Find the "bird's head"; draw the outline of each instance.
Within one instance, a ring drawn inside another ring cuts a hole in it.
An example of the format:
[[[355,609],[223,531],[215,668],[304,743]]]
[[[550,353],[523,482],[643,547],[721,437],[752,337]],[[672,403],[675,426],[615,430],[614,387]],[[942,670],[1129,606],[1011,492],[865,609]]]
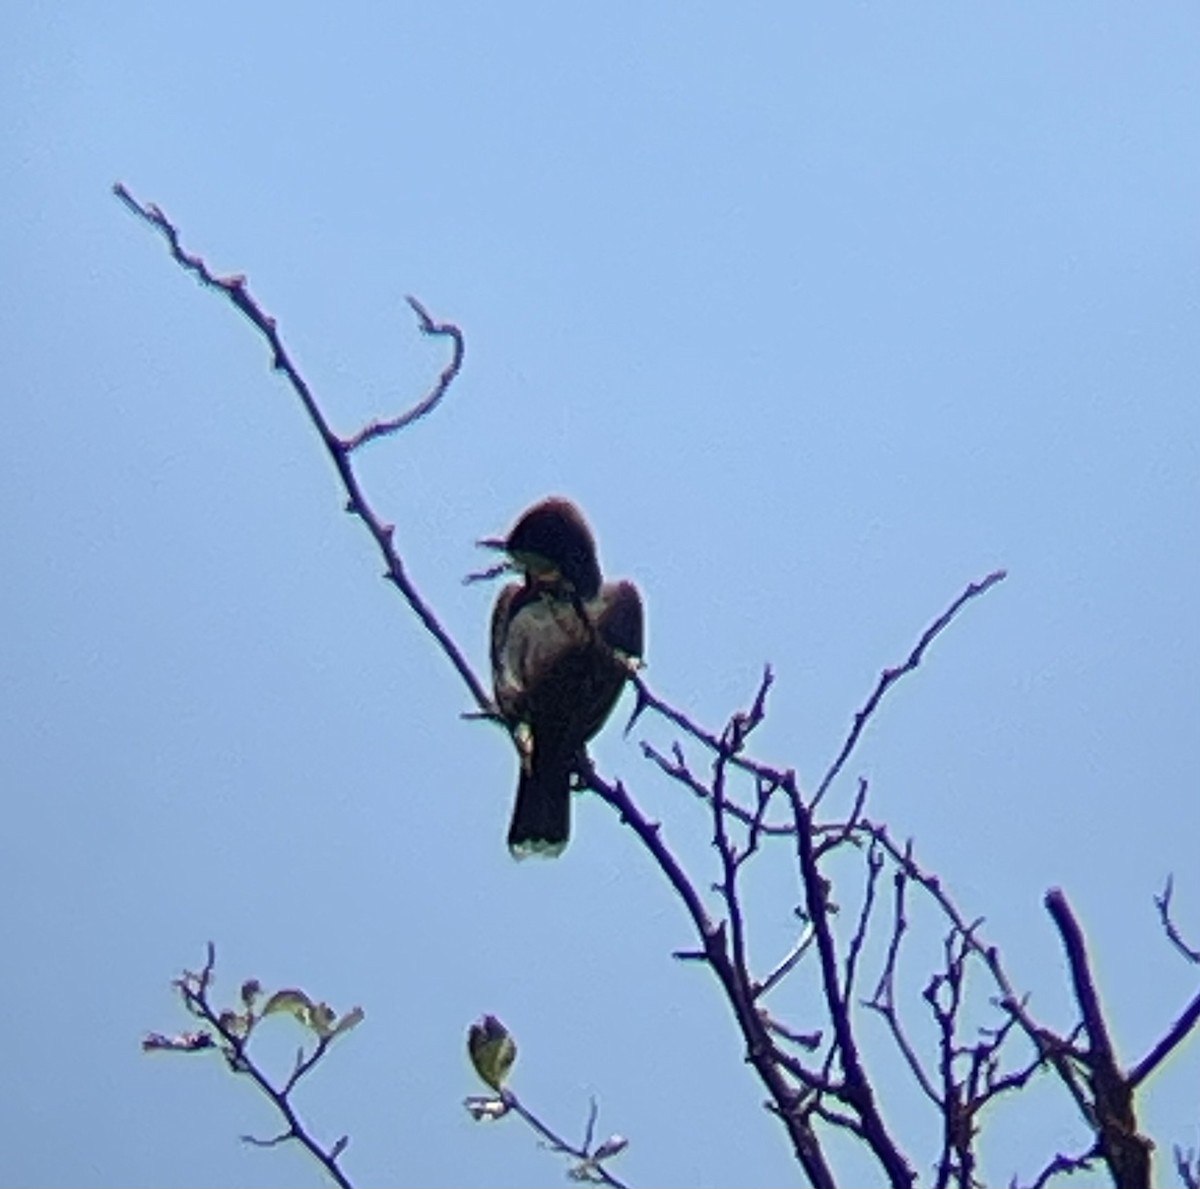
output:
[[[570,501],[560,497],[550,497],[528,508],[504,539],[485,539],[479,544],[504,550],[525,574],[535,582],[566,581],[584,601],[594,598],[600,590],[601,578],[594,539],[579,509]]]

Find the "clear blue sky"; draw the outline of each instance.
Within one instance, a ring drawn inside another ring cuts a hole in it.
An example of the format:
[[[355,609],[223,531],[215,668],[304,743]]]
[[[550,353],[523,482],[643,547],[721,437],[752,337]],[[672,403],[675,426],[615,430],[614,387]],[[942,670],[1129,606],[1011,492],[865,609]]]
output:
[[[847,775],[872,779],[872,805],[978,916],[1049,1024],[1072,1018],[1060,950],[1040,897],[1061,884],[1086,924],[1122,1058],[1137,1060],[1193,993],[1197,979],[1162,941],[1150,898],[1175,871],[1180,919],[1200,938],[1196,795],[1200,242],[1200,12],[1193,3],[609,5],[10,5],[0,25],[4,402],[0,670],[0,949],[0,1002],[8,1022],[0,1082],[5,1184],[153,1185],[320,1183],[298,1152],[249,1150],[236,1137],[275,1121],[215,1060],[142,1056],[141,1033],[185,1026],[168,981],[215,940],[225,991],[250,974],[368,1013],[300,1101],[321,1135],[353,1134],[345,1166],[359,1183],[561,1184],[562,1169],[516,1122],[477,1127],[459,1105],[476,1088],[462,1054],[465,1027],[484,1010],[499,1014],[521,1042],[515,1088],[558,1125],[578,1131],[595,1093],[603,1128],[632,1138],[618,1171],[636,1184],[791,1183],[796,1173],[709,975],[668,956],[693,941],[683,914],[631,835],[599,801],[581,799],[573,844],[561,862],[514,865],[503,847],[515,756],[495,729],[459,720],[467,695],[389,586],[309,427],[246,324],[184,276],[108,192],[115,179],[162,206],[218,271],[246,273],[338,426],[347,430],[411,401],[442,364],[441,346],[418,338],[401,298],[411,291],[468,335],[467,368],[439,414],[363,457],[363,477],[424,590],[480,667],[492,591],[459,583],[480,562],[473,544],[546,492],[570,493],[590,514],[608,571],[637,578],[649,608],[649,677],[658,691],[714,727],[748,699],[765,660],[779,673],[762,752],[817,779],[877,676],[968,581],[1004,565],[1011,578],[968,612],[888,704]],[[716,874],[703,814],[638,758],[636,739],[673,737],[647,720],[627,743],[611,729],[596,752],[663,827],[702,884]],[[984,1152],[991,1181],[1029,1175],[1083,1133],[1049,1091],[1001,1120]],[[1200,1140],[1195,1043],[1146,1100],[1146,1125],[1164,1146]],[[782,857],[756,889],[761,967],[786,948],[791,869]],[[933,1155],[929,1120],[906,1091],[889,1110],[923,1176]],[[804,1026],[805,971],[775,1004]],[[282,1021],[268,1046],[286,1064],[293,1038]],[[914,996],[928,969],[913,951]]]

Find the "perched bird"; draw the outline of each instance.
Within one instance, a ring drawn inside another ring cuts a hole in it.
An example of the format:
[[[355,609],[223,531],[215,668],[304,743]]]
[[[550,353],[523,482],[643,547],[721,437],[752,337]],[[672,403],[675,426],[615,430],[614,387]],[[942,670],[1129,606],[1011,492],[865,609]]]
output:
[[[602,728],[643,648],[643,610],[637,588],[627,581],[602,583],[593,536],[578,509],[568,500],[552,496],[528,509],[505,538],[480,542],[506,552],[525,580],[503,588],[492,614],[491,647],[495,700],[521,752],[521,771],[508,839],[509,850],[518,858],[534,853],[554,857],[566,847],[570,828],[570,777],[586,743]]]

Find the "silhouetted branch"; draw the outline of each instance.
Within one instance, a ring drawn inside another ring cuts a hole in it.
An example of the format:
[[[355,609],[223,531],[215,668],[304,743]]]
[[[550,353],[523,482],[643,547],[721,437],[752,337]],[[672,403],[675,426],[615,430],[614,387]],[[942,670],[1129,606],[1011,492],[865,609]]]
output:
[[[957,1071],[960,1057],[964,1055],[957,1038],[960,1012],[963,1000],[964,969],[970,949],[957,930],[951,930],[944,942],[944,970],[933,974],[923,993],[936,1023],[939,1039],[938,1067],[941,1085],[942,1147],[934,1184],[942,1189],[953,1180],[965,1189],[975,1184],[974,1117],[981,1103],[978,1082],[979,1065],[986,1055],[994,1055],[995,1042],[972,1053],[966,1076],[960,1078]]]
[[[1031,1184],[1031,1189],[1042,1189],[1054,1177],[1060,1175],[1070,1175],[1076,1172],[1089,1170],[1099,1153],[1095,1145],[1080,1156],[1070,1157],[1059,1153],[1050,1160]]]
[[[248,1077],[281,1115],[286,1125],[279,1134],[265,1139],[243,1134],[242,1141],[258,1147],[272,1147],[293,1140],[312,1156],[335,1184],[347,1189],[352,1185],[337,1162],[349,1141],[344,1135],[327,1148],[320,1145],[298,1116],[290,1097],[300,1079],[313,1069],[337,1037],[355,1026],[362,1018],[361,1010],[354,1009],[339,1020],[324,1003],[315,1003],[300,991],[278,991],[258,1007],[263,992],[256,979],[242,983],[242,1010],[214,1008],[209,995],[214,976],[215,947],[208,943],[204,968],[197,972],[186,971],[173,983],[189,1013],[204,1021],[210,1031],[187,1034],[174,1042],[160,1034],[149,1034],[142,1043],[145,1050],[196,1051],[215,1048],[221,1052],[232,1072]],[[247,1050],[256,1027],[268,1015],[281,1012],[300,1018],[316,1039],[309,1055],[300,1050],[292,1073],[282,1085],[275,1084]]]
[[[874,1092],[861,1061],[847,1000],[842,994],[828,896],[828,885],[817,866],[811,826],[811,809],[806,806],[794,781],[784,781],[783,787],[791,806],[796,828],[796,843],[800,882],[803,891],[807,916],[814,930],[825,999],[830,1015],[837,1057],[845,1081],[838,1097],[853,1109],[862,1128],[863,1138],[882,1165],[892,1186],[911,1186],[915,1180],[915,1174],[887,1129],[876,1105]]]
[[[386,562],[385,578],[393,583],[458,672],[481,711],[490,716],[493,711],[492,701],[457,645],[418,592],[394,546],[394,526],[383,522],[373,511],[363,493],[350,459],[353,451],[368,441],[392,432],[423,416],[439,403],[462,365],[463,339],[460,330],[451,323],[435,323],[417,300],[409,298],[424,333],[449,337],[454,344],[453,357],[429,395],[406,413],[390,421],[376,422],[344,440],[333,432],[315,397],[288,354],[273,318],[264,312],[250,293],[245,276],[238,275],[222,278],[213,273],[202,258],[183,250],[178,230],[155,204],[142,204],[119,182],[113,191],[129,210],[164,236],[173,259],[206,285],[221,292],[250,322],[270,347],[273,368],[284,374],[321,439],[347,493],[346,510],[361,519]]]
[[[723,989],[752,1065],[810,1183],[821,1188],[835,1184],[823,1143],[830,1127],[851,1134],[872,1150],[890,1184],[908,1187],[916,1175],[880,1111],[856,1033],[864,1006],[880,1015],[922,1094],[940,1111],[943,1127],[934,1183],[978,1184],[974,1145],[980,1112],[998,1096],[1023,1089],[1038,1070],[1052,1068],[1098,1139],[1082,1157],[1054,1156],[1035,1183],[1087,1168],[1102,1155],[1118,1185],[1147,1184],[1150,1144],[1136,1132],[1133,1092],[1191,1032],[1200,1017],[1200,995],[1190,1002],[1170,1030],[1127,1076],[1117,1066],[1078,924],[1060,892],[1051,892],[1046,901],[1063,940],[1083,1021],[1065,1038],[1038,1023],[1009,978],[996,948],[981,938],[982,919],[969,920],[933,873],[917,864],[911,843],[897,844],[884,825],[865,817],[868,784],[861,777],[848,815],[820,822],[816,815],[890,689],[922,662],[929,648],[966,606],[1005,578],[998,569],[968,586],[921,634],[904,662],[883,671],[813,794],[806,797],[793,770],[765,764],[749,753],[749,739],[765,718],[773,674],[767,667],[749,709],[735,713],[717,734],[654,694],[639,672],[630,677],[637,698],[629,726],[650,709],[703,751],[706,761],[690,761],[679,740],[666,753],[643,741],[642,754],[708,808],[720,873],[715,882],[694,879],[621,782],[606,780],[581,756],[579,779],[619,813],[687,910],[700,945],[676,955],[708,966]],[[413,425],[439,406],[462,367],[465,347],[459,327],[435,320],[417,300],[408,298],[423,333],[450,339],[451,355],[432,388],[409,409],[341,437],[333,431],[316,397],[289,356],[273,319],[252,298],[244,276],[217,277],[201,257],[184,250],[177,229],[155,205],[143,205],[119,184],[113,190],[126,207],[163,236],[174,260],[244,315],[269,347],[273,368],[285,376],[326,449],[346,493],[346,509],[361,520],[377,545],[391,581],[460,675],[481,717],[499,720],[489,693],[409,576],[389,525],[370,507],[353,467],[359,448]],[[287,1080],[276,1086],[259,1071],[245,1051],[257,1014],[257,983],[244,985],[242,1012],[215,1012],[208,1004],[213,955],[203,970],[176,983],[188,1007],[208,1028],[174,1037],[150,1034],[146,1049],[189,1052],[218,1047],[235,1072],[251,1077],[281,1113],[286,1126],[277,1136],[247,1141],[269,1147],[294,1139],[305,1145],[338,1184],[347,1184],[336,1165],[346,1138],[323,1150],[303,1131],[288,1098],[344,1026],[299,992],[278,992],[270,1002],[307,1022],[317,1038],[311,1053],[301,1051]],[[765,977],[754,977],[741,875],[750,858],[770,853],[795,864],[802,924],[795,944]],[[937,1056],[923,1058],[897,1008],[896,983],[910,905],[918,890],[947,923],[941,968],[929,975],[924,997],[935,1024]],[[498,1083],[497,1097],[468,1100],[478,1118],[516,1113],[557,1151],[577,1159],[572,1177],[620,1186],[602,1164],[625,1145],[618,1136],[596,1146],[594,1102],[581,1146],[568,1144]],[[811,948],[828,1019],[820,1028],[796,1027],[767,1013],[765,997],[801,966]],[[878,918],[879,880],[888,865],[895,869],[891,931],[874,995],[866,1004],[855,998]],[[866,863],[862,902],[853,922],[841,922],[824,860],[858,851]],[[987,974],[1001,1023],[968,1040],[962,1037],[971,962]],[[1171,880],[1156,901],[1167,936],[1183,955],[1200,963],[1200,952],[1187,946],[1171,918]],[[1176,1149],[1176,1163],[1186,1184],[1194,1184],[1191,1159]],[[787,802],[784,820],[767,820],[776,798]],[[1006,1047],[1015,1036],[1024,1051],[1015,1066]],[[769,844],[781,836],[791,840],[785,851]]]
[[[347,453],[351,453],[367,443],[400,431],[431,412],[440,402],[461,369],[465,352],[465,342],[460,329],[452,323],[434,321],[424,306],[414,296],[406,296],[406,301],[418,316],[420,328],[426,335],[450,337],[453,344],[452,357],[440,374],[437,382],[427,395],[406,412],[392,418],[373,421],[355,434],[343,441],[342,446]]]
[[[686,714],[654,694],[640,673],[634,672],[630,679],[635,689],[637,702],[629,725],[640,718],[646,709],[652,709],[662,718],[672,723],[713,752],[719,754],[723,748],[722,737],[697,724]],[[728,759],[732,766],[760,777],[770,780],[777,775],[773,768],[738,753]],[[790,827],[781,829],[764,826],[765,831],[771,833],[789,833]],[[748,823],[754,818],[752,812],[746,811],[743,819]],[[771,679],[769,668],[763,686],[769,687]]]
[[[714,845],[721,860],[722,876],[719,889],[729,921],[732,952],[732,975],[737,984],[739,1002],[751,1004],[756,996],[748,966],[745,923],[737,883],[739,869],[757,848],[758,835],[755,826],[765,812],[770,794],[760,798],[759,811],[751,825],[746,846],[739,851],[730,837],[728,829],[729,821],[726,811],[726,784],[729,762],[741,752],[748,737],[763,720],[767,693],[773,680],[771,672],[767,667],[750,712],[733,714],[722,734],[721,747],[714,762],[710,801],[714,826]]]
[[[703,958],[721,983],[745,1042],[747,1055],[771,1097],[771,1107],[786,1127],[796,1156],[812,1184],[819,1189],[832,1189],[835,1183],[816,1134],[802,1105],[801,1095],[790,1086],[781,1069],[763,1019],[744,980],[740,978],[729,952],[726,924],[714,924],[694,886],[662,838],[661,825],[642,814],[620,781],[611,784],[592,769],[587,773],[586,784],[618,811],[623,822],[630,826],[664,874],[687,909],[703,947]],[[791,1071],[803,1075],[803,1070],[798,1067]]]
[[[468,1097],[463,1104],[475,1120],[498,1120],[511,1113],[522,1119],[545,1143],[552,1152],[571,1156],[576,1162],[567,1174],[575,1181],[602,1184],[624,1189],[623,1183],[607,1170],[603,1162],[621,1153],[629,1144],[623,1136],[613,1135],[599,1144],[595,1144],[595,1130],[598,1117],[598,1106],[595,1098],[591,1098],[582,1144],[575,1145],[566,1140],[521,1102],[517,1095],[504,1085],[517,1056],[516,1040],[494,1015],[485,1015],[470,1028],[468,1034],[468,1054],[477,1073],[494,1094]]]
[[[925,1096],[940,1109],[941,1101],[913,1046],[906,1033],[896,1007],[895,982],[899,952],[902,940],[909,927],[906,912],[906,891],[910,877],[904,867],[896,871],[893,878],[894,894],[893,924],[885,959],[874,994],[865,1005],[878,1012],[884,1019],[896,1045]]]
[[[881,852],[873,843],[867,852],[867,881],[858,922],[851,939],[845,965],[845,975],[841,1001],[848,1004],[853,1000],[855,978],[862,948],[866,941],[875,901],[878,878],[884,862]]]
[[[1197,994],[1189,1003],[1169,1031],[1131,1071],[1128,1078],[1130,1088],[1134,1089],[1158,1068],[1161,1064],[1189,1034],[1200,1020],[1200,994]]]
[[[874,690],[862,708],[856,713],[852,727],[840,751],[819,785],[810,807],[815,810],[827,793],[846,762],[852,754],[863,731],[889,689],[903,676],[917,668],[930,644],[948,626],[967,603],[980,596],[1007,576],[1005,570],[996,570],[981,580],[970,584],[946,610],[924,631],[907,659],[899,666],[884,670]]]
[[[868,781],[860,776],[854,803],[845,822],[821,826],[814,826],[814,833],[822,840],[817,844],[816,853],[818,859],[823,858],[826,853],[836,849],[851,840],[861,821],[869,786]]]
[[[1185,1152],[1179,1145],[1175,1145],[1173,1151],[1176,1170],[1186,1189],[1200,1189],[1200,1157],[1191,1148]]]
[[[515,1094],[505,1089],[501,1095],[509,1109],[520,1117],[546,1141],[551,1151],[571,1156],[579,1162],[571,1171],[572,1180],[600,1183],[619,1189],[624,1189],[624,1183],[610,1173],[602,1162],[624,1148],[624,1142],[618,1137],[612,1137],[597,1148],[593,1147],[597,1107],[594,1099],[591,1104],[583,1144],[572,1145],[556,1133],[536,1115],[521,1103]]]
[[[998,570],[968,585],[944,611],[924,629],[906,660],[893,668],[885,669],[869,699],[855,715],[853,725],[836,759],[827,771],[811,801],[810,808],[815,811],[852,754],[865,728],[889,690],[905,675],[918,667],[931,644],[952,622],[966,605],[1006,578],[1006,571]],[[633,676],[638,700],[630,725],[647,709],[651,709],[717,754],[722,752],[722,738],[692,721],[688,716],[655,695],[640,675]],[[741,754],[729,758],[729,763],[776,787],[782,782],[785,774],[772,767]],[[643,753],[671,777],[679,780],[679,773],[687,771],[680,749],[676,744],[674,765],[650,744],[642,743]],[[795,822],[774,823],[762,821],[760,812],[756,830],[764,835],[789,835],[795,831]],[[746,825],[756,823],[756,813],[730,801],[727,812]],[[866,792],[866,786],[860,781],[855,805],[844,829],[848,831],[861,811]],[[706,785],[692,777],[684,783],[705,800],[710,794]],[[769,668],[762,693],[764,697],[771,676]],[[824,844],[826,850],[837,842]]]
[[[1118,1067],[1088,960],[1083,933],[1060,889],[1052,889],[1045,898],[1046,907],[1060,932],[1089,1045],[1085,1058],[1092,1097],[1088,1120],[1097,1133],[1099,1150],[1108,1166],[1115,1185],[1122,1189],[1148,1189],[1150,1182],[1150,1154],[1153,1144],[1138,1133],[1133,1100],[1133,1088]]]
[[[1159,912],[1161,921],[1168,938],[1180,953],[1192,963],[1200,964],[1200,951],[1188,945],[1176,925],[1171,912],[1171,904],[1173,896],[1173,876],[1168,876],[1163,893],[1153,899]]]
[[[981,918],[969,922],[934,873],[925,871],[915,860],[911,843],[901,848],[888,832],[886,825],[863,818],[853,832],[875,840],[905,875],[924,890],[973,951],[980,957],[999,991],[998,1005],[1016,1019],[1037,1050],[1048,1058],[1066,1047],[1066,1042],[1038,1024],[1028,1013],[1024,999],[1018,995],[1003,966],[999,951],[995,946],[986,944],[980,939]]]

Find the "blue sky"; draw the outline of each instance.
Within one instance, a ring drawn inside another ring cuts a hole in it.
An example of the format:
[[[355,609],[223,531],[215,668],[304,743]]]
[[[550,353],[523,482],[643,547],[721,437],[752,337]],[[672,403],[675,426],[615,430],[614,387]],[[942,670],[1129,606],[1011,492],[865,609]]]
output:
[[[459,1103],[476,1089],[462,1053],[466,1025],[490,1010],[518,1035],[517,1091],[562,1128],[579,1130],[595,1093],[602,1125],[632,1138],[619,1171],[635,1184],[780,1183],[796,1175],[710,976],[669,956],[692,942],[684,915],[627,830],[595,799],[579,800],[573,844],[559,863],[514,865],[503,847],[515,759],[498,731],[459,719],[468,696],[392,590],[289,390],[269,372],[263,346],[228,306],[187,279],[108,192],[116,179],[165,209],[217,271],[246,273],[339,429],[407,405],[442,365],[440,344],[419,339],[402,298],[411,292],[468,336],[465,372],[436,416],[362,455],[362,476],[423,590],[480,667],[492,591],[459,582],[480,560],[472,545],[547,492],[569,493],[588,511],[609,573],[636,578],[647,602],[649,679],[660,693],[713,727],[749,700],[764,661],[779,674],[760,750],[815,782],[874,682],[967,582],[1003,565],[1010,579],[972,607],[889,701],[846,776],[871,778],[871,804],[978,916],[1049,1024],[1072,1020],[1060,948],[1040,900],[1050,885],[1065,888],[1086,926],[1122,1059],[1138,1059],[1195,991],[1195,977],[1163,942],[1150,898],[1175,871],[1180,921],[1200,938],[1196,794],[1200,233],[1200,15],[1193,4],[1062,3],[1056,5],[351,5],[10,5],[0,40],[0,142],[8,165],[1,235],[0,349],[6,362],[0,642],[1,1000],[10,1022],[0,1083],[5,1181],[47,1185],[320,1183],[299,1153],[246,1149],[236,1136],[273,1128],[268,1110],[212,1060],[142,1056],[140,1035],[184,1026],[168,982],[214,939],[226,992],[249,974],[367,1012],[300,1101],[323,1136],[353,1135],[345,1166],[357,1183],[559,1184],[562,1168],[516,1123],[474,1126]],[[638,758],[637,739],[673,737],[648,721],[601,737],[596,756],[656,816],[701,885],[717,874],[704,814]],[[998,1121],[984,1154],[990,1180],[1029,1175],[1083,1134],[1048,1087]],[[1145,1125],[1162,1146],[1200,1141],[1195,1043],[1144,1099]],[[787,947],[792,871],[781,856],[754,887],[763,967]],[[928,1119],[902,1088],[889,1110],[923,1176],[933,1158]],[[804,969],[776,1005],[804,1025]],[[286,1065],[294,1039],[282,1021],[265,1048]],[[913,951],[914,1011],[929,966]],[[843,1153],[848,1180],[874,1174]]]

